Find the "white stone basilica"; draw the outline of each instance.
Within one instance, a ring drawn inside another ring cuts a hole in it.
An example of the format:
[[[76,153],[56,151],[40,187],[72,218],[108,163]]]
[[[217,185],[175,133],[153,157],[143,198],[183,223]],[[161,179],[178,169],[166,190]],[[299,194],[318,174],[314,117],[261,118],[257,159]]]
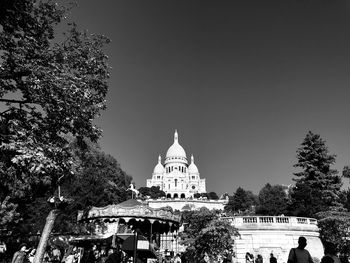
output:
[[[155,167],[152,175],[152,179],[147,179],[147,187],[158,186],[165,192],[167,198],[192,198],[195,193],[206,193],[206,186],[205,179],[200,179],[200,175],[197,167],[194,163],[194,158],[192,154],[191,159],[191,163],[188,165],[186,153],[182,146],[179,143],[177,130],[175,131],[174,138],[174,143],[169,148],[166,154],[164,165],[164,167],[161,161],[161,155],[158,159],[158,163]]]

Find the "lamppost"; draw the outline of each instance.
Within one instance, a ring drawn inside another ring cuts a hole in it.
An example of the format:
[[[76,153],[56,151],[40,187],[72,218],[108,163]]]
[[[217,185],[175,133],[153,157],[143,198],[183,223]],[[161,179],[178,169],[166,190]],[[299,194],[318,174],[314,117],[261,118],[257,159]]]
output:
[[[61,195],[60,182],[64,176],[65,175],[63,175],[59,177],[57,181],[58,185],[58,196],[59,197],[55,196],[50,197],[47,201],[50,205],[52,208],[50,211],[48,216],[47,216],[45,225],[41,235],[40,239],[34,259],[34,263],[41,263],[43,260],[44,255],[49,237],[54,225],[55,220],[60,210],[67,206],[72,200],[72,199],[65,198]]]

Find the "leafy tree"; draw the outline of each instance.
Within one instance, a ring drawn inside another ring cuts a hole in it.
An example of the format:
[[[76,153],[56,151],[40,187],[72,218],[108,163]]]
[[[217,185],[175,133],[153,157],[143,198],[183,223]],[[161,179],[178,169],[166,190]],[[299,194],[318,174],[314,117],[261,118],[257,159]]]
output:
[[[115,203],[119,203],[124,201],[131,197],[131,193],[126,190],[132,179],[132,177],[126,174],[121,168],[119,163],[111,156],[102,152],[97,145],[90,143],[86,144],[84,151],[73,142],[71,146],[75,158],[75,162],[79,162],[79,169],[76,171],[75,176],[70,178],[63,183],[61,187],[61,195],[73,200],[59,214],[54,226],[53,231],[57,233],[76,233],[80,231],[76,223],[77,211],[89,209],[92,205],[100,207]],[[25,215],[21,224],[21,232],[28,233],[36,233],[42,230],[42,226],[45,224],[46,216],[51,209],[47,201],[48,196],[41,197],[37,196],[34,200],[22,207]]]
[[[318,213],[317,216],[319,218],[318,223],[320,230],[320,237],[323,242],[329,242],[336,245],[337,251],[340,252],[341,259],[346,259],[342,262],[348,262],[347,260],[350,255],[350,235],[349,231],[350,225],[350,212],[332,210]]]
[[[324,140],[320,136],[309,131],[297,152],[297,157],[298,161],[294,166],[302,169],[302,171],[294,174],[297,177],[293,179],[296,183],[291,193],[292,202],[291,207],[296,215],[314,217],[317,212],[328,210],[331,207],[341,206],[339,197],[340,193],[340,189],[342,184],[341,177],[337,175],[337,170],[330,168],[335,162],[335,155],[330,154]]]
[[[207,227],[201,230],[194,242],[193,247],[195,252],[191,260],[199,259],[203,259],[206,255],[209,259],[209,262],[218,262],[218,260],[228,253],[233,253],[233,247],[234,241],[233,236],[238,236],[238,232],[228,221],[217,219],[211,221]],[[189,250],[192,252],[192,249]]]
[[[257,205],[257,198],[251,191],[247,190],[247,191],[242,188],[243,187],[238,187],[236,191],[233,195],[229,200],[228,204],[225,207],[225,211],[230,213],[234,213],[238,212],[239,213],[252,213],[252,209]]]
[[[343,191],[343,198],[342,202],[345,208],[349,211],[350,211],[350,188],[347,188],[349,189]],[[348,166],[346,166],[343,168],[342,175],[345,179],[346,178],[350,179],[350,167]]]
[[[152,186],[151,188],[147,187],[142,187],[138,189],[140,193],[144,196],[148,196],[153,199],[157,199],[163,197],[167,196],[166,195],[164,191],[160,190],[160,187],[158,186]]]
[[[127,189],[132,180],[132,177],[128,175],[122,170],[120,165],[114,157],[101,151],[97,145],[91,144],[82,152],[77,146],[76,148],[80,164],[80,168],[75,177],[65,182],[62,188],[62,194],[72,198],[73,202],[65,209],[60,217],[59,217],[55,226],[55,231],[60,232],[71,232],[75,230],[76,214],[77,210],[84,210],[94,206],[102,207],[111,204],[117,204],[127,200],[132,195]]]
[[[194,198],[206,198],[211,200],[215,200],[219,199],[218,195],[214,192],[211,192],[207,193],[196,193],[194,194]]]
[[[213,192],[209,192],[208,195],[208,199],[213,200],[218,200],[219,198],[217,194],[218,193],[211,191]]]
[[[11,213],[8,217],[3,228],[7,229],[22,217],[21,210],[17,205],[33,198],[41,191],[54,193],[60,177],[70,175],[75,171],[74,163],[69,151],[67,135],[79,138],[86,137],[95,142],[102,132],[93,124],[93,119],[98,116],[101,110],[105,109],[105,98],[107,91],[107,80],[109,76],[107,62],[107,58],[102,49],[108,41],[106,37],[87,34],[79,31],[74,24],[70,25],[63,38],[55,38],[55,26],[61,22],[65,15],[67,8],[58,5],[52,1],[17,0],[13,1],[6,0],[0,2],[0,100],[2,112],[0,114],[0,190],[0,202],[6,205],[0,207],[0,214]],[[42,240],[46,239],[52,228],[56,210],[52,210],[49,216],[47,228],[43,231]],[[40,244],[36,259],[42,257],[43,248]]]
[[[182,242],[184,245],[188,245],[192,244],[200,231],[202,229],[208,226],[208,225],[212,220],[217,218],[217,215],[215,211],[203,207],[198,210],[192,211],[184,211],[182,215],[182,222],[185,226],[184,230],[180,235],[181,239],[182,237]]]
[[[256,213],[264,215],[277,215],[284,214],[286,211],[288,203],[288,200],[285,187],[281,185],[273,185],[273,186],[268,183],[260,190],[258,197],[259,199],[259,204],[257,208]]]
[[[345,209],[348,209],[346,210],[350,211],[350,189],[349,189],[342,191],[342,203]]]
[[[208,256],[211,262],[218,259],[220,255],[223,256],[225,252],[229,251],[232,252],[233,241],[232,236],[239,235],[237,231],[229,222],[219,219],[216,211],[211,211],[204,207],[199,210],[187,212],[184,212],[183,217],[183,223],[185,226],[184,232],[180,233],[181,243],[187,246],[184,257],[191,262],[198,262],[206,256]]]
[[[344,176],[342,177],[349,178],[350,178],[350,167],[349,166],[345,166],[343,169],[342,175]]]

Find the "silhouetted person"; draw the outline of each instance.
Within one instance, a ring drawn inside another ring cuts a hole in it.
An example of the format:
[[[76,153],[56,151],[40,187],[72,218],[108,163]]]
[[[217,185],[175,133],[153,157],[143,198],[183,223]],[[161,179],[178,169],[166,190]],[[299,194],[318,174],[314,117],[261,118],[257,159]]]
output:
[[[335,263],[332,257],[330,256],[325,256],[321,259],[321,263]]]
[[[275,258],[272,252],[270,255],[270,261],[269,259],[270,263],[277,263],[277,261],[276,256]]]
[[[327,242],[324,245],[324,257],[328,256],[332,258],[334,262],[335,263],[340,263],[340,259],[339,258],[336,254],[337,254],[336,250],[336,246],[333,243]]]
[[[306,238],[301,236],[298,240],[298,247],[296,248],[292,248],[289,253],[288,259],[288,263],[314,263],[310,254],[305,248],[307,244],[306,239]]]
[[[20,249],[19,251],[15,252],[14,257],[13,255],[12,262],[10,263],[24,263],[27,259],[27,254],[26,256],[27,250],[27,245],[25,244],[21,244]]]
[[[254,258],[253,255],[248,252],[247,252],[245,257],[246,263],[253,263],[254,262]]]
[[[122,257],[121,252],[119,249],[115,249],[114,248],[113,253],[110,254],[106,260],[105,263],[120,263],[122,261]]]
[[[259,254],[258,253],[256,260],[255,258],[255,263],[263,263],[263,259],[261,255]]]

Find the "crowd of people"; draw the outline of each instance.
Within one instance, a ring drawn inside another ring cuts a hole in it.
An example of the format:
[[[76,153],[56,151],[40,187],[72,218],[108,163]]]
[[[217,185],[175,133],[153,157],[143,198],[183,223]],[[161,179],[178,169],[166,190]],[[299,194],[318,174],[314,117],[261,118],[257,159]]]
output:
[[[48,247],[43,258],[43,263],[123,263],[132,262],[125,252],[122,251],[119,246],[111,248],[97,247],[96,245],[92,245],[84,249],[78,248],[70,245],[65,251],[61,251],[58,247]],[[307,241],[305,237],[299,237],[297,247],[290,249],[288,257],[287,263],[341,263],[339,258],[336,254],[336,249],[334,245],[330,243],[324,244],[324,255],[320,261],[312,257],[308,250],[306,249]],[[0,263],[33,263],[36,252],[36,248],[30,248],[25,244],[21,244],[18,250],[14,253],[11,261],[5,261],[2,256],[0,259]],[[159,260],[158,258],[155,262],[164,263],[182,263],[183,261],[179,253],[174,256],[166,256]],[[247,252],[245,256],[245,263],[265,263],[261,254],[257,254],[255,258],[251,253]],[[6,252],[6,245],[2,242],[0,242],[0,256]],[[269,263],[278,263],[277,259],[272,252],[269,259]],[[223,263],[234,263],[232,257],[223,257]]]
[[[116,248],[109,248],[108,250],[102,249],[97,249],[97,246],[93,246],[90,248],[82,249],[74,246],[70,246],[63,251],[57,247],[52,247],[48,246],[45,253],[44,252],[42,263],[118,263],[127,262],[126,256],[120,249]],[[19,247],[18,251],[14,253],[11,260],[6,260],[5,258],[1,258],[0,263],[33,263],[36,252],[36,248],[28,248],[27,244],[22,243]],[[3,254],[7,251],[5,250]]]

